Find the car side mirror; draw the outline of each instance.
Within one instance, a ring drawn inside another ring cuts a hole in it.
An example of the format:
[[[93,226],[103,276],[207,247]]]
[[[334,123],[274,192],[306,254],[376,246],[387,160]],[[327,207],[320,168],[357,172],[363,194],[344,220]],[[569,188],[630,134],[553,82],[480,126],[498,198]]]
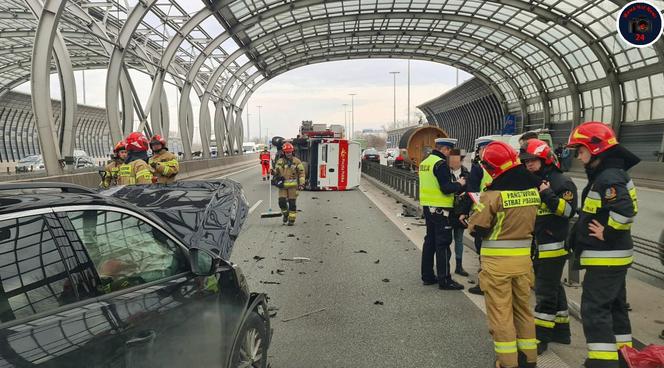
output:
[[[189,255],[190,266],[193,273],[198,276],[209,276],[213,274],[216,270],[217,260],[215,256],[204,250],[196,248],[189,248],[190,257]]]

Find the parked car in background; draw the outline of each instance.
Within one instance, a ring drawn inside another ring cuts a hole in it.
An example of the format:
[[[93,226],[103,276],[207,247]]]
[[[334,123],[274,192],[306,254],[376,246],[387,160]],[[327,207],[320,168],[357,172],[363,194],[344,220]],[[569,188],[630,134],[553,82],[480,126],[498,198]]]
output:
[[[0,184],[0,252],[3,256],[0,284],[0,361],[9,367],[222,367],[226,368],[249,367],[266,368],[271,333],[266,296],[250,292],[243,273],[227,259],[248,213],[248,206],[240,185],[229,180],[180,182],[166,186],[125,187],[100,193],[75,185],[59,183]]]
[[[372,148],[368,148],[363,151],[362,155],[362,159],[363,161],[380,162],[380,155],[379,153],[376,149]]]
[[[17,173],[21,173],[43,171],[45,168],[42,155],[32,155],[19,160],[15,168]],[[97,166],[93,159],[83,150],[74,150],[71,160],[64,160],[70,167],[77,169],[86,168],[92,168]]]
[[[387,166],[393,166],[395,160],[399,154],[399,149],[397,148],[390,148],[386,150],[385,155]]]

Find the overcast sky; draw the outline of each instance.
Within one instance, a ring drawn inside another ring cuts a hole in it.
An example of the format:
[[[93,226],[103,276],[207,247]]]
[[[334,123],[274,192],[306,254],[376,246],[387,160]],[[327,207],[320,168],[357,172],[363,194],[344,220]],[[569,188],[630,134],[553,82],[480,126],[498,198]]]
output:
[[[295,135],[302,120],[311,120],[315,123],[344,124],[344,108],[342,104],[347,103],[350,112],[351,97],[347,94],[355,92],[355,130],[388,126],[393,120],[393,77],[389,72],[398,71],[397,80],[397,120],[404,123],[407,116],[407,60],[373,59],[330,62],[302,67],[278,76],[264,84],[248,101],[251,137],[258,136],[258,105],[262,105],[261,119],[263,135],[291,137]],[[456,69],[440,64],[421,61],[411,61],[411,121],[416,122],[417,105],[441,95],[456,85]],[[106,75],[105,70],[85,71],[86,86],[85,91],[87,105],[104,107]],[[151,82],[147,74],[131,71],[141,101],[145,104],[150,92]],[[167,85],[166,90],[169,101],[171,120],[171,131],[177,130],[177,99],[175,86]],[[83,93],[82,72],[76,72],[78,102],[83,104]],[[57,79],[53,75],[51,84],[52,98],[60,99]],[[196,98],[192,98],[195,121],[198,121],[199,104]],[[30,92],[29,83],[16,89],[26,93]],[[460,71],[461,82],[472,77]],[[195,142],[200,142],[196,126]],[[246,108],[242,118],[246,125]]]

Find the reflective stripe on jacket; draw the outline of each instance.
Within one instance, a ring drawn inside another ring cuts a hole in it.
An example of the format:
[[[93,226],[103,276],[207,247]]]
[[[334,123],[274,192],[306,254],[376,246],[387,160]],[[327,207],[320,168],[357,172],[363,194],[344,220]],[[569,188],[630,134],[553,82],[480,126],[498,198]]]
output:
[[[585,189],[582,209],[579,216],[576,238],[576,250],[580,257],[580,266],[585,267],[613,267],[625,268],[629,267],[633,261],[633,241],[631,235],[631,228],[638,210],[638,204],[636,189],[632,180],[624,170],[616,168],[608,168],[601,172],[593,182]],[[591,236],[588,225],[594,220],[604,226],[604,241]]]
[[[136,160],[129,163],[121,165],[119,168],[118,185],[123,185],[152,184],[152,173],[149,166],[145,161],[141,160]]]
[[[179,163],[176,155],[168,151],[164,151],[149,158],[149,165],[153,168],[152,173],[154,177],[154,182],[162,184],[171,183],[175,181],[175,177],[179,171]]]
[[[490,229],[488,235],[484,236],[481,251],[482,256],[530,256],[535,217],[540,203],[540,197],[538,191],[533,188],[528,190],[514,191],[495,191],[489,190],[481,194],[479,206],[469,219],[469,233],[474,233],[476,227]]]
[[[434,172],[434,170],[437,164],[442,164],[443,159],[435,155],[431,154],[419,164],[419,201],[422,206],[426,206],[444,208],[454,208],[454,194],[444,194],[441,189],[439,181]]]
[[[284,178],[284,188],[290,188],[305,184],[305,169],[303,164],[298,158],[294,157],[290,159],[284,157],[277,160],[275,167],[276,175]]]

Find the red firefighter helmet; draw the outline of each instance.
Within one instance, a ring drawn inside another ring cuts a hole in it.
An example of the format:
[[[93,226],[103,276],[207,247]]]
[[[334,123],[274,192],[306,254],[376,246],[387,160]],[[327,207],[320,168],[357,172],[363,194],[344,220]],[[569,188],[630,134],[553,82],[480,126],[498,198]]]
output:
[[[521,160],[534,159],[540,159],[547,165],[551,165],[555,163],[555,159],[553,153],[551,149],[547,143],[541,140],[537,139],[529,139],[525,147],[522,151],[519,156]]]
[[[157,144],[161,144],[162,146],[162,148],[166,148],[166,142],[161,135],[155,134],[150,140],[150,147],[151,149],[153,145]]]
[[[125,140],[120,140],[122,141],[117,142],[114,148],[113,152],[117,153],[118,152],[122,150],[126,150],[126,144]]]
[[[515,149],[507,143],[498,141],[494,141],[487,145],[483,153],[481,163],[482,166],[490,175],[494,179],[498,177],[511,169],[516,167],[521,164],[517,153]]]
[[[148,150],[149,142],[143,133],[139,132],[133,132],[127,136],[126,141],[126,146],[128,151],[144,152]]]
[[[617,145],[618,141],[615,133],[612,128],[605,124],[600,122],[586,122],[575,128],[570,135],[567,147],[575,147],[584,146],[589,150],[592,155],[597,155]]]
[[[286,153],[290,153],[294,152],[294,148],[292,144],[290,143],[285,143],[282,148],[283,152]]]

